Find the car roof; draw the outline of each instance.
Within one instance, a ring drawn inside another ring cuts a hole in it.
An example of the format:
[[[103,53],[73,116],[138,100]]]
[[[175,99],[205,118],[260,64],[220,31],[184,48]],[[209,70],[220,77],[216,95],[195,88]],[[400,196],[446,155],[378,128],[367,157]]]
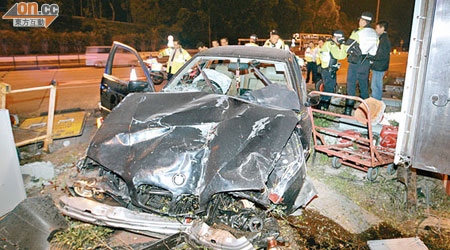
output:
[[[197,54],[199,56],[207,56],[230,57],[253,58],[274,60],[283,61],[287,60],[292,57],[292,52],[280,49],[263,47],[249,46],[229,45],[231,46],[224,46],[213,48],[203,51]]]

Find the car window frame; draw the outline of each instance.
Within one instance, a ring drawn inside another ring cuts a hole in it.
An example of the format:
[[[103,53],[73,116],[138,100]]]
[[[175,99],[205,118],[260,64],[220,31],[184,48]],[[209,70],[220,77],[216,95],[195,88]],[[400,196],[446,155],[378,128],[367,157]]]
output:
[[[147,82],[149,87],[152,92],[156,92],[154,85],[151,79],[150,74],[146,65],[137,51],[132,47],[122,43],[115,41],[114,42],[107,59],[104,73],[104,77],[106,77],[118,82],[123,85],[128,86],[129,82],[124,81],[124,80],[117,77],[112,74],[112,68],[114,60],[114,57],[118,48],[120,48],[128,51],[132,53],[137,59],[141,68],[143,71]]]
[[[218,60],[229,60],[233,58],[237,58],[238,57],[231,56],[194,56],[193,58],[183,65],[183,66],[172,78],[163,88],[162,91],[164,91],[175,81],[180,81],[182,73],[187,67],[192,64],[191,68],[201,60],[206,59],[210,62]],[[290,76],[291,67],[289,66],[289,62],[285,60],[276,60],[265,58],[254,58],[254,60],[263,61],[264,63],[268,63],[269,62],[275,65],[275,63],[282,63],[286,66],[285,69],[288,72],[284,72],[286,81],[287,81],[286,87],[287,87],[295,92],[297,88],[295,83],[295,79]],[[250,59],[248,58],[241,58],[239,57],[241,59]],[[226,95],[225,92],[224,95]],[[278,83],[273,83],[276,84]]]

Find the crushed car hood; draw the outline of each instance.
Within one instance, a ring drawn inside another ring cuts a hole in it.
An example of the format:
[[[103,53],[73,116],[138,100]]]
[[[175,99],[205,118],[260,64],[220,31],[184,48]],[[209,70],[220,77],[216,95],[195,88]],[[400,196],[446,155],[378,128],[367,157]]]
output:
[[[92,140],[86,156],[121,176],[132,191],[142,184],[153,185],[170,191],[175,196],[183,194],[191,194],[200,196],[200,204],[203,208],[213,194],[223,192],[249,190],[262,190],[277,158],[288,140],[298,121],[295,112],[251,103],[240,99],[223,95],[209,94],[201,92],[184,92],[180,93],[137,93],[128,95],[108,116]]]

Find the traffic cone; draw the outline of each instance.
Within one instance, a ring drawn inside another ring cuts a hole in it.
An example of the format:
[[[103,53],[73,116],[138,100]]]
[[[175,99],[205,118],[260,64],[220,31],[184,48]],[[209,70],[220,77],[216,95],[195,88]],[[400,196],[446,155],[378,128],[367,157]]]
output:
[[[137,81],[137,76],[136,71],[134,67],[134,65],[131,69],[130,74],[130,81]]]

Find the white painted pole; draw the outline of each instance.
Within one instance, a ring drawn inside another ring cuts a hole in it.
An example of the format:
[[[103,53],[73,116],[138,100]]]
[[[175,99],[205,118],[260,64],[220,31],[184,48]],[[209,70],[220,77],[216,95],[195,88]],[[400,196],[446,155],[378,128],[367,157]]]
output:
[[[52,81],[51,90],[50,88],[49,107],[48,113],[47,130],[47,134],[46,138],[44,142],[44,150],[48,152],[49,152],[49,144],[51,144],[53,140],[52,138],[53,132],[54,114],[55,110],[56,96],[56,82]]]

